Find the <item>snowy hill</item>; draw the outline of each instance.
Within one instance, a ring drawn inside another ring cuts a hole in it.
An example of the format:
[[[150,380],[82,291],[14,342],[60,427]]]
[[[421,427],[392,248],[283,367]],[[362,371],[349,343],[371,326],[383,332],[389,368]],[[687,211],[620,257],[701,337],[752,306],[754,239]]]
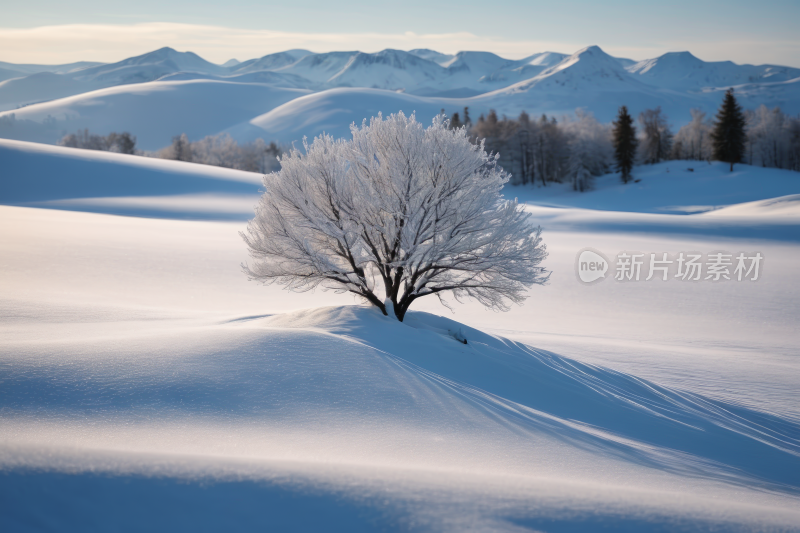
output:
[[[227,74],[226,68],[208,62],[191,52],[178,52],[171,48],[166,47],[159,50],[110,64],[84,62],[45,68],[33,65],[24,65],[32,74],[0,84],[0,111],[7,110],[40,102],[45,102],[113,86],[149,82],[177,72],[194,72],[202,74]]]
[[[530,209],[544,229],[551,283],[531,289],[527,305],[492,314],[473,302],[455,306],[455,316],[433,299],[420,298],[402,324],[333,292],[292,293],[248,282],[239,265],[248,258],[238,233],[252,212],[261,177],[217,167],[0,140],[0,250],[0,473],[0,530],[35,531],[37,524],[57,524],[59,531],[224,530],[234,523],[246,530],[329,531],[792,531],[800,521],[800,395],[797,385],[798,231],[796,173],[738,165],[733,175],[705,162],[688,173],[682,161],[634,169],[639,182],[620,187],[613,175],[599,179],[596,191],[580,194],[554,188],[528,189]],[[604,252],[759,251],[766,259],[758,282],[604,281],[588,288],[575,277],[576,252],[588,246]],[[710,206],[757,201],[695,215],[661,214],[680,200]],[[388,91],[340,88],[301,99],[362,91],[362,100]],[[420,97],[391,93],[416,103]],[[734,231],[714,233],[724,223]]]
[[[13,109],[20,105],[27,105],[75,95],[87,92],[98,85],[93,85],[78,81],[69,77],[50,72],[42,72],[20,77],[0,81],[0,110]]]
[[[554,512],[567,517],[581,509],[582,519],[622,525],[632,520],[695,529],[733,525],[784,527],[798,518],[794,497],[778,488],[795,485],[798,473],[796,423],[660,385],[633,376],[484,334],[449,319],[415,312],[404,325],[370,310],[346,305],[263,317],[235,317],[225,323],[136,335],[127,349],[111,358],[113,341],[102,339],[90,344],[75,338],[56,366],[50,345],[32,346],[23,353],[38,366],[15,358],[4,379],[4,450],[20,466],[48,471],[62,461],[78,474],[91,468],[123,483],[128,472],[147,475],[158,467],[161,476],[218,478],[226,475],[265,482],[291,472],[277,494],[306,490],[362,501],[355,507],[386,527],[399,518],[427,521],[429,530],[460,530],[478,525],[494,530],[513,531],[514,523],[545,524]],[[403,487],[402,493],[383,497],[384,517],[371,510],[380,491],[370,480]],[[455,327],[473,341],[465,347],[446,335]],[[167,360],[147,356],[167,342],[172,347]],[[51,519],[59,517],[58,505],[47,508],[34,500],[33,505]],[[469,514],[446,502],[481,502]],[[414,494],[426,503],[403,509],[405,500]],[[61,415],[50,422],[33,414],[55,410]],[[15,506],[3,520],[24,515],[26,507]],[[35,435],[38,442],[19,451],[12,448]],[[271,514],[270,520],[288,520],[286,507]],[[99,522],[107,527],[119,519],[101,513]],[[58,382],[60,387],[43,394],[47,382]],[[110,323],[102,327],[110,333],[120,327]],[[514,497],[502,487],[512,481]],[[522,502],[540,501],[533,510]],[[194,458],[181,466],[179,457]],[[671,494],[681,492],[680,505]]]
[[[147,150],[154,150],[169,145],[173,136],[185,133],[193,140],[217,133],[309,92],[305,90],[282,88],[256,83],[241,83],[207,80],[164,81],[118,86],[27,107],[14,112],[14,120],[10,125],[0,126],[3,137],[55,144],[65,133],[87,128],[94,133],[107,134],[112,131],[128,131],[137,136],[137,147]]]
[[[244,219],[251,215],[261,186],[261,175],[224,168],[105,152],[92,151],[16,141],[0,140],[0,158],[3,162],[4,173],[0,188],[0,204],[32,206],[106,213],[177,218],[230,219]]]
[[[83,61],[66,64],[56,65],[19,64],[10,63],[0,61],[0,69],[7,71],[18,73],[18,77],[42,72],[50,72],[58,74],[65,74],[75,72],[84,69],[104,65],[104,63],[98,62]]]
[[[361,124],[363,120],[374,116],[386,109],[392,109],[392,112],[402,111],[407,114],[416,113],[418,120],[427,125],[451,100],[444,99],[426,98],[409,94],[383,90],[359,88],[342,88],[313,93],[290,101],[248,121],[236,125],[224,131],[241,142],[249,142],[258,138],[273,139],[288,144],[295,143],[298,148],[302,146],[302,140],[305,135],[310,139],[324,132],[337,137],[349,136],[351,123]]]
[[[638,182],[623,184],[618,173],[611,173],[595,179],[593,189],[585,193],[574,192],[569,184],[552,184],[547,187],[508,187],[508,195],[519,196],[520,200],[543,206],[625,212],[687,214],[728,211],[738,204],[747,205],[751,202],[761,201],[800,193],[800,179],[796,172],[741,164],[735,166],[733,173],[726,164],[718,162],[672,160],[652,165],[635,166],[634,177]]]
[[[308,80],[299,76],[291,74],[271,71],[256,71],[254,72],[222,76],[217,76],[208,74],[187,72],[181,72],[165,75],[156,81],[177,81],[200,80],[210,80],[241,83],[254,83],[271,85],[276,87],[289,88],[314,89],[316,85]]]

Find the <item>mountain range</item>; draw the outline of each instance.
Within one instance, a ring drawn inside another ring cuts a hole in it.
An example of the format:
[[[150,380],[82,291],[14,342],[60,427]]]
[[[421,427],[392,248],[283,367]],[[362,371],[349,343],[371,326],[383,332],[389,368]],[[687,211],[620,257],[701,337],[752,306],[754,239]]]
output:
[[[324,132],[346,135],[350,124],[379,113],[414,112],[426,122],[442,109],[449,114],[469,106],[473,118],[492,109],[512,117],[522,112],[560,116],[584,107],[604,123],[613,119],[620,105],[627,105],[634,114],[660,105],[675,128],[689,121],[691,107],[714,114],[724,91],[733,86],[743,107],[778,106],[790,114],[800,113],[800,69],[773,65],[740,65],[730,62],[705,62],[687,52],[675,52],[642,61],[614,57],[591,45],[570,55],[544,51],[519,60],[508,60],[489,52],[465,51],[452,55],[426,49],[406,51],[388,49],[376,53],[350,52],[313,53],[306,50],[290,50],[240,62],[232,60],[218,66],[193,53],[166,48],[110,64],[83,62],[61,65],[21,65],[0,63],[0,137],[54,144],[65,133],[87,128],[94,132],[129,131],[138,137],[141,148],[154,149],[167,144],[172,136],[183,133],[194,139],[224,131],[243,141],[259,137],[287,143]]]

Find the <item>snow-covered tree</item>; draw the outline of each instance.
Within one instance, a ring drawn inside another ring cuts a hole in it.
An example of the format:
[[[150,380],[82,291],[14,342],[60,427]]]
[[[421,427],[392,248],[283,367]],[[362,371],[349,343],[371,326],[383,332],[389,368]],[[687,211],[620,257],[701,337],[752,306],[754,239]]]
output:
[[[668,158],[671,152],[673,136],[667,122],[667,118],[662,112],[660,106],[653,109],[648,109],[639,114],[639,120],[642,136],[640,147],[640,157],[645,164],[653,164],[658,163]]]
[[[789,123],[780,108],[768,109],[764,104],[754,111],[745,112],[747,140],[747,146],[746,151],[750,164],[766,167],[784,168],[788,165],[790,140]]]
[[[567,141],[555,117],[549,119],[545,114],[541,116],[532,135],[532,162],[535,170],[534,177],[538,177],[543,185],[550,181],[561,182],[568,172],[569,156]]]
[[[61,146],[102,151],[107,151],[132,155],[137,153],[135,148],[136,142],[136,137],[127,132],[119,133],[113,132],[106,136],[91,134],[88,129],[85,129],[73,134],[66,134],[58,143]]]
[[[672,151],[672,159],[697,160],[710,160],[712,156],[711,134],[713,127],[712,123],[706,117],[706,113],[698,109],[691,109],[691,114],[692,118],[691,122],[681,127],[675,136]]]
[[[165,159],[174,159],[209,165],[260,173],[264,174],[279,169],[278,158],[281,152],[280,148],[273,142],[267,145],[261,138],[249,143],[239,144],[226,133],[212,136],[208,136],[198,141],[190,142],[185,134],[173,138],[173,142],[170,146],[149,155]]]
[[[193,156],[190,141],[185,133],[178,136],[173,137],[172,144],[170,147],[172,156],[170,159],[174,159],[180,161],[193,162]]]
[[[251,279],[284,285],[288,290],[303,291],[321,287],[356,294],[388,314],[393,314],[402,321],[410,305],[418,298],[434,294],[446,305],[443,295],[450,294],[458,301],[471,297],[490,309],[503,310],[526,299],[528,287],[546,282],[549,275],[540,264],[547,255],[540,228],[533,225],[530,215],[518,203],[503,200],[499,192],[508,178],[482,146],[471,143],[465,128],[450,130],[446,118],[438,116],[427,130],[414,118],[398,113],[385,119],[380,116],[351,129],[353,138],[337,140],[324,134],[309,144],[304,142],[305,153],[295,149],[281,158],[282,169],[263,178],[266,190],[244,236],[253,262],[243,267]]]
[[[593,177],[601,175],[609,171],[613,156],[613,152],[610,129],[597,121],[591,113],[578,109],[573,120],[566,116],[561,123],[561,128],[568,141],[569,154],[568,177],[572,182],[574,190],[583,191],[591,189]]]

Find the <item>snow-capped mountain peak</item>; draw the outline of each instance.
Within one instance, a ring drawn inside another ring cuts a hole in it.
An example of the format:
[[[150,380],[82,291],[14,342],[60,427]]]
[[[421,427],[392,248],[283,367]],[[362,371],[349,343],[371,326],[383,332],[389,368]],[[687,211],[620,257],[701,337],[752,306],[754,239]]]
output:
[[[252,59],[233,66],[230,70],[232,74],[242,74],[260,71],[273,71],[293,64],[297,62],[299,58],[288,52],[281,52],[270,54],[257,59]]]
[[[429,60],[421,58],[408,52],[391,49],[387,49],[373,54],[359,53],[353,55],[340,71],[326,81],[335,86],[367,86],[386,89],[411,89],[437,82],[447,75],[441,66]]]
[[[553,52],[541,52],[543,53],[538,53],[519,61],[526,66],[528,65],[533,66],[549,67],[557,64],[564,60],[567,56],[564,54]]]
[[[489,52],[469,51],[460,51],[451,59],[441,65],[452,71],[463,70],[474,72],[482,72],[491,73],[502,68],[510,65],[513,61],[508,60]]]
[[[647,83],[662,87],[686,89],[696,91],[706,87],[723,87],[758,82],[782,82],[800,77],[800,69],[767,65],[738,65],[730,61],[712,62],[705,62],[688,52],[670,52],[656,58],[641,61],[626,68],[629,72],[639,77]]]
[[[408,52],[421,58],[429,60],[443,66],[443,64],[449,61],[455,57],[451,54],[444,54],[437,51],[432,50],[428,49],[415,49]]]
[[[657,58],[649,59],[638,62],[626,69],[630,72],[637,74],[644,74],[654,69],[670,69],[674,71],[684,71],[688,69],[702,68],[704,62],[699,59],[688,51],[682,52],[669,52]]]
[[[589,46],[565,58],[560,62],[544,70],[536,76],[528,80],[518,83],[507,88],[507,92],[525,92],[536,86],[576,90],[590,90],[602,87],[606,90],[613,90],[625,88],[638,82],[625,69],[617,59],[607,54],[599,46]]]
[[[209,62],[192,52],[179,52],[169,47],[164,47],[160,49],[115,63],[84,69],[75,73],[74,78],[82,81],[101,82],[107,84],[132,83],[152,81],[176,72],[197,72],[205,74],[220,74],[225,72],[225,68]]]

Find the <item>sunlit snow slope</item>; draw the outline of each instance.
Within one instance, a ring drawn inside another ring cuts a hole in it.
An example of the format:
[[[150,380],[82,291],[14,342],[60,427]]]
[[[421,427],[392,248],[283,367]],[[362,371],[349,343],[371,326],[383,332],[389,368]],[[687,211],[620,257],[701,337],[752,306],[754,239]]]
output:
[[[348,531],[708,531],[796,530],[800,519],[800,435],[796,318],[800,313],[795,271],[800,251],[792,238],[719,236],[702,228],[714,214],[678,215],[530,206],[534,209],[562,209],[564,216],[585,216],[584,230],[542,219],[553,273],[550,285],[532,288],[527,305],[500,315],[467,303],[453,315],[435,301],[420,301],[403,324],[355,303],[351,297],[322,292],[294,294],[249,283],[238,266],[247,258],[238,233],[243,222],[131,217],[6,205],[0,211],[0,529],[97,531],[258,529]],[[124,156],[3,142],[0,158],[23,162],[1,180],[29,202],[49,202],[55,184],[41,177],[49,166],[66,169],[67,186],[57,198],[94,198],[83,187],[97,187],[105,198],[159,198],[191,193],[198,186],[212,199],[256,185],[250,174]],[[573,271],[576,251],[588,246],[604,251],[758,250],[766,257],[762,280],[747,284],[661,282],[580,284]],[[590,223],[610,214],[641,221],[657,217],[653,231],[589,230]],[[662,195],[672,171],[640,177]],[[697,220],[694,234],[677,232],[675,220]],[[742,215],[755,227],[764,222],[749,206]],[[200,209],[192,217],[214,219],[213,212]],[[456,329],[469,340],[465,346],[452,338]],[[611,183],[590,194],[613,194]],[[633,188],[643,201],[650,192]]]
[[[16,141],[0,140],[0,157],[5,173],[0,183],[0,204],[34,206],[131,215],[188,218],[242,219],[252,212],[261,187],[261,175],[218,167],[111,153],[61,147]]]
[[[154,150],[168,146],[174,136],[186,133],[193,141],[214,134],[310,92],[304,89],[284,88],[266,84],[210,80],[191,80],[187,81],[158,81],[120,86],[94,91],[23,108],[15,111],[12,125],[0,125],[3,129],[2,136],[6,138],[54,144],[66,133],[88,128],[93,133],[106,135],[112,131],[128,131],[137,137],[137,147],[146,150]]]

